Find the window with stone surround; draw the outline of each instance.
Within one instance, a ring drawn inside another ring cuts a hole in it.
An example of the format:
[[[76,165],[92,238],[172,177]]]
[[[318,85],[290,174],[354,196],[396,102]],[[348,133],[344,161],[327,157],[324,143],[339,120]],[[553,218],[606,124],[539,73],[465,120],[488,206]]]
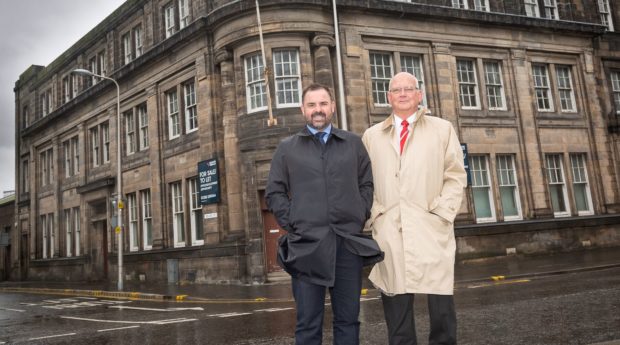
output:
[[[21,177],[21,192],[24,193],[29,193],[30,181],[29,160],[25,158],[22,162]]]
[[[495,58],[501,55],[491,55],[487,58],[459,57],[456,58],[456,78],[458,82],[458,91],[460,107],[463,111],[483,110],[475,114],[480,115],[489,112],[508,111],[503,71],[502,66],[502,61]]]
[[[52,92],[51,88],[42,92],[40,97],[41,101],[41,117],[45,117],[46,116],[53,111],[53,101]]]
[[[179,137],[181,132],[179,116],[178,95],[176,89],[175,89],[166,93],[167,114],[168,118],[168,127],[169,139],[173,139]]]
[[[244,60],[245,68],[246,96],[248,114],[249,113],[260,111],[267,109],[267,99],[265,81],[263,60],[260,52],[258,52],[253,54],[246,56]]]
[[[78,136],[75,136],[70,139],[63,142],[64,158],[64,165],[65,177],[71,177],[77,175],[79,172],[79,164],[80,166],[79,157],[79,147]]]
[[[141,220],[142,228],[142,235],[143,249],[148,250],[152,249],[153,242],[152,223],[151,193],[150,189],[147,189],[140,191],[141,212],[142,222]]]
[[[123,115],[125,123],[125,141],[126,155],[128,156],[133,154],[136,152],[145,150],[149,148],[148,127],[148,118],[146,106],[146,103],[142,103],[124,112]]]
[[[476,220],[479,223],[496,221],[493,193],[491,185],[491,180],[489,172],[487,155],[470,155],[470,168],[472,184],[472,190]]]
[[[179,182],[170,183],[170,190],[172,210],[173,235],[174,247],[185,247],[185,229],[184,206],[182,184],[179,180]]]
[[[515,155],[511,154],[498,154],[496,157],[496,166],[500,199],[500,203],[503,215],[504,221],[518,220],[522,220],[522,212],[521,208],[518,183],[515,165]]]
[[[138,214],[138,210],[136,197],[136,193],[128,193],[127,196],[127,206],[129,226],[129,251],[139,251]]]
[[[543,0],[544,2],[544,17],[548,19],[559,19],[557,3],[556,0]]]
[[[547,179],[550,197],[551,197],[551,204],[555,217],[563,217],[571,215],[568,201],[567,188],[563,165],[563,154],[545,154],[545,168],[547,172]]]
[[[124,113],[125,125],[125,137],[126,155],[128,156],[134,154],[136,151],[136,136],[137,136],[135,128],[136,128],[134,110],[132,109]]]
[[[185,121],[185,132],[187,133],[192,132],[198,129],[198,116],[196,102],[196,96],[195,83],[193,79],[192,80],[184,83],[183,86],[184,101],[185,115],[184,113]]]
[[[452,7],[462,9],[468,9],[468,1],[466,0],[452,0]]]
[[[41,151],[40,156],[39,162],[40,172],[40,186],[46,186],[52,184],[54,181],[54,159],[53,148],[49,147]]]
[[[94,126],[89,129],[90,153],[90,161],[92,167],[97,167],[103,164],[106,164],[110,162],[110,147],[109,126],[107,121]]]
[[[423,93],[423,99],[419,106],[423,107],[427,106],[427,100],[425,78],[424,70],[422,65],[423,59],[421,54],[417,54],[405,52],[391,52],[369,51],[369,57],[371,84],[371,92],[373,96],[373,104],[377,107],[389,107],[389,102],[387,96],[389,89],[389,81],[395,73],[402,72],[407,72],[415,76],[418,80],[418,87]]]
[[[202,206],[200,203],[200,191],[198,182],[198,178],[194,177],[187,180],[188,187],[189,193],[189,202],[191,213],[190,223],[190,227],[191,241],[192,245],[203,245],[204,243],[203,217]]]
[[[164,28],[164,32],[165,38],[169,38],[178,31],[186,27],[190,24],[191,16],[191,9],[189,0],[174,0],[164,5],[162,9]]]
[[[459,86],[459,97],[462,110],[463,109],[481,109],[479,97],[478,85],[478,81],[475,64],[474,60],[468,59],[457,59],[456,64],[457,78]]]
[[[68,257],[76,256],[80,256],[82,251],[81,246],[81,240],[80,207],[74,207],[72,208],[68,208],[64,210],[64,220],[65,235],[65,256]]]
[[[616,115],[620,115],[620,71],[612,71],[610,74],[611,87],[612,93],[612,98],[614,103],[615,111]]]
[[[276,105],[278,108],[291,107],[296,107],[301,105],[301,82],[299,58],[299,53],[297,49],[281,49],[273,51],[274,78],[276,93]]]
[[[537,111],[542,112],[577,113],[578,109],[573,75],[573,66],[565,64],[548,64],[532,63],[532,73],[534,93],[536,101]]]
[[[608,31],[614,31],[614,27],[613,23],[612,14],[610,8],[609,0],[597,0],[599,15],[600,16],[601,24],[606,26]]]
[[[165,6],[163,10],[164,14],[164,20],[165,38],[169,38],[171,36],[176,32],[175,15],[175,9],[173,1]]]
[[[540,17],[540,14],[538,4],[538,0],[524,0],[525,14],[529,17]]]
[[[55,253],[55,248],[56,230],[54,222],[54,213],[50,213],[46,214],[40,215],[40,223],[39,221],[40,230],[41,250],[38,257],[45,259],[54,257]]]
[[[577,212],[579,216],[586,215],[591,215],[594,213],[593,208],[586,163],[586,153],[571,153],[570,156],[572,176],[572,183],[575,206]]]
[[[479,11],[483,11],[490,12],[490,9],[489,0],[474,0],[474,9]]]
[[[192,78],[171,88],[165,94],[165,98],[168,122],[168,136],[169,140],[178,138],[183,134],[188,134],[198,129],[198,120],[197,97],[195,79]],[[143,120],[147,120],[146,116],[142,116]]]

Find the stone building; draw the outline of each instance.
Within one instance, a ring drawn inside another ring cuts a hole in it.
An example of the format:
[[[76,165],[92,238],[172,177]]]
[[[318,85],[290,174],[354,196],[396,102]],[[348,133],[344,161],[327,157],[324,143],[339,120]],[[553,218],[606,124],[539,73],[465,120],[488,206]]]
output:
[[[0,198],[0,281],[9,280],[15,276],[14,268],[17,267],[18,259],[14,256],[18,251],[11,248],[11,243],[17,243],[16,239],[14,238],[16,233],[15,228],[15,194],[11,192],[4,192],[3,198]]]
[[[336,124],[359,134],[390,114],[387,99],[389,77],[400,70],[415,73],[425,94],[424,103],[434,115],[450,120],[467,149],[471,180],[456,225],[459,258],[575,249],[584,246],[620,246],[620,49],[614,24],[620,23],[620,4],[613,0],[422,0],[418,1],[338,0],[336,12],[328,0],[260,0],[260,11],[264,41],[264,59],[261,50],[255,0],[129,0],[48,66],[30,66],[15,83],[17,203],[16,207],[21,279],[59,280],[115,279],[118,248],[114,220],[118,161],[122,162],[124,279],[153,281],[264,282],[276,268],[274,252],[280,231],[264,205],[263,196],[272,153],[279,141],[304,126],[299,109],[302,88],[314,81],[334,87],[342,107]],[[201,206],[199,163],[216,159],[219,201]],[[117,91],[113,82],[71,72],[82,68],[118,81],[120,94],[120,127],[117,122]],[[278,123],[269,127],[269,104]],[[338,83],[341,65],[344,84]],[[265,81],[272,93],[267,97]]]

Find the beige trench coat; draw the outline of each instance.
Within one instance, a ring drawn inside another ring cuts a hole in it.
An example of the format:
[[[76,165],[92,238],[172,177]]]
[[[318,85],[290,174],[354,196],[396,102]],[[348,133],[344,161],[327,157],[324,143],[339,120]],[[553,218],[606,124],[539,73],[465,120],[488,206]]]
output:
[[[394,134],[393,115],[384,121],[371,127],[364,133],[363,140],[371,159],[374,182],[374,200],[370,218],[365,226],[370,227],[374,238],[385,253],[385,260],[375,265],[369,277],[376,287],[389,294],[419,293],[447,295],[453,294],[454,277],[455,243],[453,222],[460,208],[466,180],[462,150],[455,131],[450,122],[427,114],[421,109],[416,116],[402,155],[399,155],[399,143]]]

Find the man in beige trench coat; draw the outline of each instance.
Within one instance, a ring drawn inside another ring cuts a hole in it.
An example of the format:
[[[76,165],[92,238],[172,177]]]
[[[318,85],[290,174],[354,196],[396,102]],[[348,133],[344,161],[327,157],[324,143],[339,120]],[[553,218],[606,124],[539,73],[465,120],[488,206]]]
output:
[[[423,95],[414,76],[404,71],[391,78],[387,97],[394,113],[385,120],[371,127],[364,133],[363,140],[371,159],[374,182],[374,200],[367,226],[371,228],[373,236],[385,254],[385,260],[375,265],[369,277],[373,284],[381,291],[390,345],[417,344],[413,308],[414,293],[427,294],[430,320],[429,344],[456,344],[456,318],[453,299],[455,244],[453,222],[459,210],[466,181],[462,151],[455,131],[450,122],[430,115],[426,109],[418,109]]]

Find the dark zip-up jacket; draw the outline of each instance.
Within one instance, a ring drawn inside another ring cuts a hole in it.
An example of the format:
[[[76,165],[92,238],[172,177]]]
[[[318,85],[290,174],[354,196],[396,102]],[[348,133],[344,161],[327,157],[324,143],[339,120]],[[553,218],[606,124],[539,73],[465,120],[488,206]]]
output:
[[[373,199],[373,187],[372,172],[368,154],[360,138],[353,133],[333,128],[325,146],[304,127],[300,132],[282,141],[273,156],[266,192],[266,202],[280,226],[289,233],[279,239],[278,263],[292,276],[318,285],[333,286],[336,254],[336,236],[342,237],[348,250],[363,257],[366,264],[373,263],[381,260],[383,254],[375,241],[362,234],[365,222],[369,217]]]

